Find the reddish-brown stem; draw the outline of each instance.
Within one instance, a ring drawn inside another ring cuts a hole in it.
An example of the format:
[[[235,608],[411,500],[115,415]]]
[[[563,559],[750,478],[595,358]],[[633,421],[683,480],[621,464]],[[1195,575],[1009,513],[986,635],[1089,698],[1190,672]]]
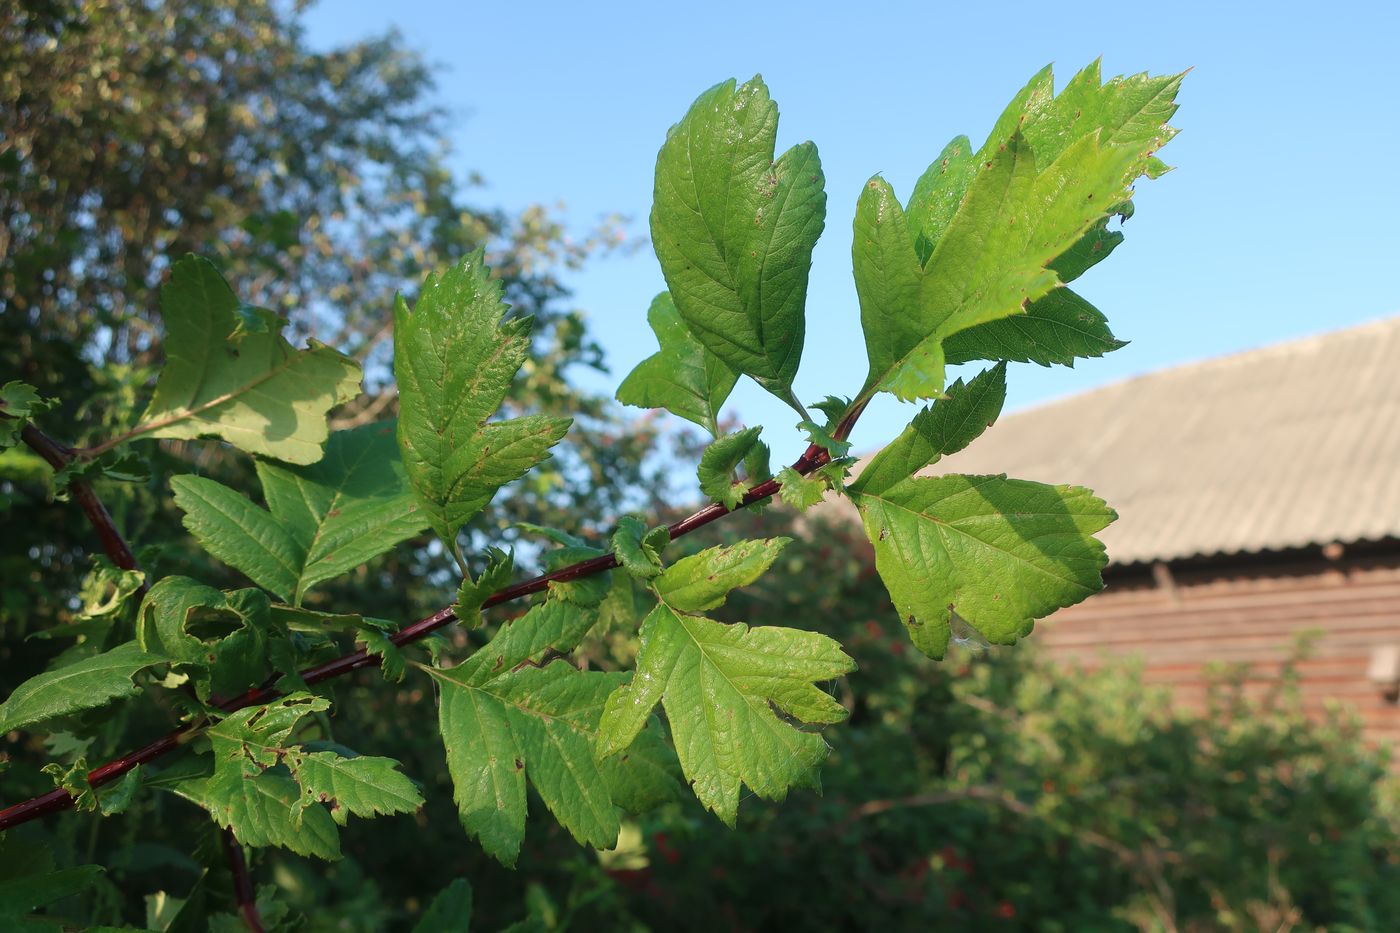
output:
[[[264,933],[264,928],[257,908],[255,891],[242,847],[230,829],[224,829],[221,834],[227,862],[233,877],[235,899],[241,916],[250,933]]]
[[[75,480],[68,485],[69,494],[85,514],[98,537],[102,549],[117,567],[126,570],[140,570],[134,554],[117,528],[111,515],[96,495],[89,483],[84,480]],[[60,470],[75,458],[77,452],[46,435],[31,424],[25,424],[21,430],[21,439],[56,470]],[[144,582],[139,592],[143,594],[146,588]]]
[[[485,609],[546,590],[551,582],[566,582],[619,567],[616,556],[607,553],[506,587],[484,600]],[[102,765],[87,775],[89,784],[96,788],[121,777],[138,765],[170,752],[193,736],[190,726],[184,726],[131,754]],[[769,498],[778,492],[780,483],[774,478],[752,488],[734,510],[716,502],[668,526],[672,541],[737,510]],[[0,831],[73,806],[74,797],[59,789],[0,811]],[[299,673],[309,686],[364,668],[377,666],[381,659],[360,649]],[[418,640],[457,620],[450,606],[409,625],[389,637],[398,647]],[[217,706],[228,712],[270,702],[283,694],[269,684],[217,702]],[[805,476],[831,461],[827,450],[813,443],[790,467],[796,473]],[[863,410],[863,404],[851,409],[832,434],[838,440],[846,440]]]

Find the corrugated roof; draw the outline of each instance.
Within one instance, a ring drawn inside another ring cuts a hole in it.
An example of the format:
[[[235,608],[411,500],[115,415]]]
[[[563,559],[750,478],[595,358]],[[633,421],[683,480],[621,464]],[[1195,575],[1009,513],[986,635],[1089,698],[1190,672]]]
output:
[[[1089,486],[1119,511],[1120,519],[1101,534],[1113,563],[1120,565],[1400,536],[1400,316],[1340,331],[1156,372],[1004,416],[968,449],[936,464],[935,472],[1003,473],[1024,479]]]

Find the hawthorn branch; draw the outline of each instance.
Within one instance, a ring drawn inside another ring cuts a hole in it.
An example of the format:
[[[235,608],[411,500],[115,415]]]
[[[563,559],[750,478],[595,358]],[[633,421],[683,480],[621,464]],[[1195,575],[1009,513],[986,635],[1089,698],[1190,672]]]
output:
[[[616,556],[610,552],[500,589],[482,603],[483,610],[547,590],[550,582],[567,582],[620,567]],[[88,782],[93,788],[115,781],[139,765],[164,756],[192,739],[197,731],[187,724],[135,751],[101,765],[88,774]],[[781,486],[775,478],[753,487],[733,510],[715,502],[668,526],[672,541],[691,533],[731,513],[773,497]],[[62,788],[0,810],[0,832],[54,812],[71,809],[76,799]],[[300,672],[300,677],[309,686],[382,663],[381,658],[359,649]],[[453,608],[447,607],[388,636],[397,648],[412,643],[458,620]],[[231,698],[220,700],[214,704],[227,713],[270,702],[284,695],[269,683]],[[804,477],[831,461],[827,450],[812,443],[790,467]],[[860,402],[849,410],[832,434],[836,440],[846,440],[866,405]]]

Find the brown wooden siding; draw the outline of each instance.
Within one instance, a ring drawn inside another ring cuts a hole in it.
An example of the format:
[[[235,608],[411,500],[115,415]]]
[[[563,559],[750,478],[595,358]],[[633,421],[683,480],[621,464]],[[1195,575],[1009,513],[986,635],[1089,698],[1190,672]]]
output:
[[[1297,664],[1305,707],[1319,713],[1330,700],[1348,704],[1363,720],[1369,741],[1400,746],[1400,706],[1384,697],[1382,689],[1366,679],[1373,649],[1400,642],[1400,548],[1387,546],[1330,560],[1315,552],[1240,560],[1229,566],[1205,563],[1167,568],[1110,570],[1106,591],[1045,621],[1039,626],[1038,643],[1051,657],[1093,667],[1106,657],[1137,657],[1143,662],[1145,680],[1172,688],[1174,701],[1187,708],[1201,709],[1206,699],[1206,667],[1212,663],[1249,664],[1247,692],[1258,696],[1277,684],[1284,661],[1293,655],[1297,637],[1309,631],[1317,634],[1305,659]]]

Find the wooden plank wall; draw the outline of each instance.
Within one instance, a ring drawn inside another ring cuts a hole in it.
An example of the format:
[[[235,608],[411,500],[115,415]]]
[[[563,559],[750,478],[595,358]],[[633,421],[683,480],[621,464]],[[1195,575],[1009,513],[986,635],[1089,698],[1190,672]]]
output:
[[[1400,642],[1400,547],[1353,556],[1323,557],[1320,552],[1241,561],[1231,566],[1205,564],[1108,572],[1106,591],[1041,623],[1037,641],[1051,657],[1093,667],[1104,657],[1137,656],[1143,660],[1146,681],[1171,686],[1176,701],[1188,707],[1202,708],[1206,691],[1205,666],[1211,662],[1242,662],[1251,666],[1247,690],[1261,693],[1277,682],[1283,661],[1293,653],[1296,636],[1309,631],[1318,632],[1307,660],[1298,663],[1304,701],[1310,711],[1319,711],[1330,698],[1348,703],[1362,717],[1369,742],[1392,744],[1400,755],[1400,707],[1366,678],[1373,649]]]

